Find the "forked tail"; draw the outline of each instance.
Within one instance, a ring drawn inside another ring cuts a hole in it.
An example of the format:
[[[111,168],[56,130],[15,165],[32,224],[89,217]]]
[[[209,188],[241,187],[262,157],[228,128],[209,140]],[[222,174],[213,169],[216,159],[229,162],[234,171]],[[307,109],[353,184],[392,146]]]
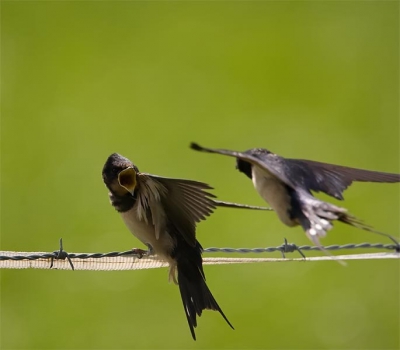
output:
[[[392,235],[378,231],[374,229],[370,226],[365,224],[359,219],[347,213],[345,213],[341,216],[340,216],[338,220],[342,222],[350,225],[363,230],[377,234],[384,236],[390,239],[397,246],[396,251],[400,252],[400,244]]]
[[[184,256],[177,260],[178,279],[178,283],[183,304],[188,323],[193,339],[196,340],[195,330],[193,329],[197,327],[197,316],[201,316],[203,310],[205,309],[218,311],[233,330],[234,328],[222,311],[206,284],[200,256],[200,265],[194,263],[193,259],[188,259]]]

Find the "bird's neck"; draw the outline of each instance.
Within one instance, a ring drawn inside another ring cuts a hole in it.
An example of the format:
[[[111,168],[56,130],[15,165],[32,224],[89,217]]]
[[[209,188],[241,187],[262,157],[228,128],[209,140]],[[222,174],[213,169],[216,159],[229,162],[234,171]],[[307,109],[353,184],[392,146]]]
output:
[[[127,195],[122,196],[116,195],[110,192],[109,195],[110,201],[113,207],[119,212],[125,212],[130,210],[135,204],[137,199],[136,195],[132,196],[127,194]]]

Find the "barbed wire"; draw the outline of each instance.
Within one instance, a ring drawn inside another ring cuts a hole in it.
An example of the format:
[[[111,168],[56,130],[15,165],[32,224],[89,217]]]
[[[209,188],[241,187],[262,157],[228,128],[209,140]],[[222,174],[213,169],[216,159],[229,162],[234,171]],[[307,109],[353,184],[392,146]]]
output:
[[[211,253],[219,252],[232,253],[255,253],[274,252],[279,251],[282,253],[291,253],[297,251],[300,253],[304,251],[321,251],[321,247],[315,246],[307,246],[309,245],[298,246],[294,244],[289,243],[285,244],[285,243],[280,246],[275,247],[259,248],[221,248],[211,247],[204,250],[204,252]],[[393,244],[371,243],[363,243],[355,244],[351,243],[353,244],[321,246],[324,250],[332,251],[350,249],[359,249],[364,248],[368,249],[371,248],[378,249],[393,250],[398,251],[398,246]]]
[[[69,268],[74,270],[73,259],[82,263],[88,259],[93,266],[93,261],[99,259],[106,259],[101,263],[97,263],[97,268],[84,268],[87,269],[102,269],[108,270],[119,269],[109,267],[105,269],[105,264],[114,264],[129,263],[132,269],[137,269],[159,267],[166,266],[166,263],[159,259],[148,251],[138,249],[134,249],[120,252],[116,251],[105,253],[68,253],[64,251],[62,239],[60,239],[60,246],[59,250],[52,252],[22,252],[0,251],[0,268],[45,268],[47,263],[47,268],[52,268],[55,261],[68,261]],[[209,258],[210,263],[228,263],[237,262],[279,261],[283,261],[287,260],[285,254],[288,253],[298,252],[302,257],[302,259],[288,259],[291,260],[304,260],[306,258],[303,252],[308,251],[320,251],[322,247],[305,245],[301,246],[290,243],[286,240],[282,245],[274,247],[256,248],[246,248],[212,247],[204,249],[204,253],[233,253],[246,254],[253,253],[257,254],[279,252],[281,253],[282,259],[225,258]],[[376,249],[393,251],[399,254],[399,247],[393,244],[373,243],[352,243],[341,245],[329,245],[322,248],[327,251],[331,251],[361,249]],[[32,265],[31,263],[22,265],[20,264],[5,264],[6,261],[34,261],[39,259],[41,264]],[[381,254],[378,258],[400,258],[400,254],[389,255]],[[306,260],[327,260],[322,257],[313,257]],[[113,260],[109,258],[131,258],[131,260]],[[354,253],[351,259],[356,259]],[[341,259],[347,256],[343,255]]]

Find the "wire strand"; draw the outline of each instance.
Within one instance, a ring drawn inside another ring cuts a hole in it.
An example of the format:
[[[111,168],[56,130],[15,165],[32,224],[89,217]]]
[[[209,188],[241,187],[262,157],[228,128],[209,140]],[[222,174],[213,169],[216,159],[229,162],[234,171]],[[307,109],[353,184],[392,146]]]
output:
[[[99,270],[107,271],[114,270],[130,270],[156,268],[168,266],[166,262],[159,259],[157,257],[139,249],[135,249],[121,252],[95,253],[67,253],[63,248],[61,238],[59,250],[51,253],[47,252],[28,252],[0,251],[0,268],[15,269],[37,268],[42,269],[56,268],[54,269]],[[271,253],[279,251],[282,255],[282,258],[250,258],[204,257],[204,264],[208,265],[213,264],[227,264],[273,262],[306,261],[324,261],[328,260],[332,261],[331,257],[324,256],[310,257],[305,257],[303,251],[320,251],[320,248],[316,246],[298,246],[294,244],[288,244],[285,239],[285,243],[277,247],[255,248],[223,248],[211,247],[204,250],[205,253],[236,253],[245,254],[254,253],[258,254],[265,253]],[[351,254],[336,256],[334,257],[341,260],[390,259],[400,259],[400,253],[396,251],[398,247],[393,244],[371,243],[361,243],[359,244],[331,245],[323,248],[330,251],[361,249],[370,249],[391,250],[395,252],[384,252],[364,254]],[[289,253],[297,251],[304,257],[289,259],[285,257],[285,253]]]

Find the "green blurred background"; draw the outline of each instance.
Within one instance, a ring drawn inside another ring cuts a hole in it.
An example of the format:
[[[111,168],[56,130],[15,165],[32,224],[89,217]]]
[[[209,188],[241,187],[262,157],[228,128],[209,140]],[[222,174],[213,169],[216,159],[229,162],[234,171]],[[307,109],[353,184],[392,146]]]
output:
[[[196,153],[187,148],[191,140],[208,146],[242,150],[262,146],[284,156],[304,158],[391,172],[399,172],[399,66],[399,3],[387,1],[305,2],[25,2],[1,1],[1,60],[2,86],[1,117],[1,250],[50,251],[57,249],[60,236],[68,252],[108,252],[143,247],[127,230],[110,204],[101,177],[101,169],[109,153],[118,152],[132,159],[141,171],[167,176],[195,179],[213,184],[220,199],[263,205],[249,180],[234,169],[233,159]],[[395,261],[352,261],[345,268],[334,262],[205,267],[210,289],[236,330],[232,331],[218,314],[207,310],[199,320],[196,343],[191,340],[177,287],[167,282],[167,270],[112,272],[92,272],[44,270],[1,271],[1,347],[5,349],[235,349],[399,349],[399,263]],[[260,247],[281,245],[284,238],[301,245],[310,243],[300,228],[292,229],[283,226],[274,214],[221,209],[198,227],[198,238],[203,246]],[[347,209],[380,230],[399,235],[399,185],[357,184],[345,193]],[[327,244],[367,242],[389,242],[385,238],[338,224],[322,243]]]

